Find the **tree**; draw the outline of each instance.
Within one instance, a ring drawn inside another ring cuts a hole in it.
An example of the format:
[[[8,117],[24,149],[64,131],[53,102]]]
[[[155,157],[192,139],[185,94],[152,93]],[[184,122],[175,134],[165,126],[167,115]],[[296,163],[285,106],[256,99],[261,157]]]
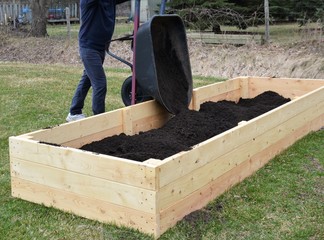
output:
[[[269,0],[264,0],[264,4],[265,20],[265,42],[268,43],[269,43],[270,37],[269,22]]]
[[[321,11],[323,11],[324,5],[324,1],[312,0],[271,0],[270,3],[269,9],[271,16],[271,18],[277,21],[295,21],[298,19],[302,19],[305,21],[309,20],[316,21],[319,17]],[[249,6],[247,7],[251,9],[251,5],[249,3],[257,0],[250,0],[244,1],[245,6]]]
[[[172,0],[168,5],[171,10],[170,13],[175,13],[179,15],[184,21],[187,27],[191,28],[196,29],[204,30],[211,27],[214,32],[220,32],[220,24],[235,25],[241,29],[245,29],[247,26],[243,18],[233,9],[233,4],[228,2],[228,0],[211,0],[207,1],[201,0]]]
[[[264,0],[227,0],[233,5],[232,9],[237,12],[243,17],[245,21],[248,26],[254,26],[260,24],[264,22],[264,13],[263,9],[264,5]]]
[[[31,35],[35,37],[44,37],[48,35],[47,32],[46,26],[47,22],[47,13],[49,5],[49,1],[47,0],[31,0],[31,4],[30,7],[32,12],[31,31]]]
[[[322,1],[314,0],[300,1],[302,0],[296,0],[291,2],[294,11],[300,16],[298,17],[311,18],[314,16],[314,15],[316,11],[316,8],[323,4]]]
[[[253,26],[265,23],[265,11],[264,13],[265,4],[264,0],[193,0],[173,0],[168,4],[172,12],[179,14],[185,22],[187,26],[203,30],[215,24],[228,25],[235,25],[244,30],[247,26]],[[280,22],[281,21],[290,21],[303,20],[304,23],[308,20],[316,21],[319,19],[324,19],[324,1],[312,0],[268,0],[269,4],[269,20]]]

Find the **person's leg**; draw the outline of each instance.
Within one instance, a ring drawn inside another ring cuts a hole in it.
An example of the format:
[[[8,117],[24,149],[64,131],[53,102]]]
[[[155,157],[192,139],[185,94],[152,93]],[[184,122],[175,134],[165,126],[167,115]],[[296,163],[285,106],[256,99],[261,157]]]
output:
[[[102,65],[104,61],[105,55],[104,51],[100,52],[92,49],[80,48],[80,55],[84,65],[85,69],[73,97],[70,112],[71,115],[75,115],[82,114],[82,110],[84,106],[84,102],[91,85],[93,89],[92,109],[94,114],[104,113],[105,109],[105,98],[107,90],[107,86],[105,73]]]
[[[91,83],[89,78],[86,73],[86,69],[85,71],[84,69],[83,74],[77,87],[73,97],[70,109],[70,113],[71,115],[75,115],[82,114],[82,110],[84,106],[84,102],[88,92],[91,86]]]
[[[107,83],[106,76],[104,71],[103,64],[105,57],[105,51],[99,51],[87,49],[83,57],[83,61],[86,71],[87,76],[90,80],[93,92],[92,97],[92,108],[94,115],[99,114],[105,112],[105,100],[107,89]]]

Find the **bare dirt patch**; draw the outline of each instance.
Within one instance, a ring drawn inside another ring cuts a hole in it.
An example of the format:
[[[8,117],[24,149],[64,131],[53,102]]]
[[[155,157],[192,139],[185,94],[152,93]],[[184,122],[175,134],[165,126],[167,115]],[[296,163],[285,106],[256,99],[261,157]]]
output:
[[[315,41],[298,43],[287,46],[281,46],[272,44],[268,46],[263,46],[252,44],[238,47],[229,45],[216,45],[204,44],[198,41],[189,40],[189,48],[191,65],[193,74],[195,75],[231,78],[241,76],[291,77],[324,79],[324,41]],[[68,42],[66,39],[52,38],[42,38],[2,36],[0,47],[0,61],[9,61],[48,64],[81,65],[78,52],[78,42],[74,39]],[[111,43],[111,51],[128,61],[132,61],[132,52],[130,46],[130,42],[120,42],[116,41]],[[111,57],[107,56],[105,63],[106,66],[114,67],[129,68],[129,67]]]

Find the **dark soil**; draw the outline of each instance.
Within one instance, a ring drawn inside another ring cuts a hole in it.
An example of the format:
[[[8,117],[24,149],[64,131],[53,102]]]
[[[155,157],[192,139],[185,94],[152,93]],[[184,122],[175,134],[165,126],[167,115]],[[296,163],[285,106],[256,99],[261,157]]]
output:
[[[167,122],[163,127],[140,133],[133,136],[129,136],[122,134],[106,138],[83,146],[81,149],[93,152],[139,161],[144,161],[150,158],[160,159],[162,160],[179,152],[189,150],[195,145],[223,132],[236,126],[241,121],[247,121],[290,101],[290,99],[286,99],[274,92],[268,91],[252,99],[242,99],[237,103],[229,101],[209,102],[202,104],[199,111],[187,110],[182,111]]]

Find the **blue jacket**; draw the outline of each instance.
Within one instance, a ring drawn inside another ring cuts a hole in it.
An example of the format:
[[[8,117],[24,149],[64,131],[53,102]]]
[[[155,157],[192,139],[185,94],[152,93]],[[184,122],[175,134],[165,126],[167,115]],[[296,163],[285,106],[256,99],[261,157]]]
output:
[[[80,6],[81,24],[79,32],[79,46],[83,48],[87,48],[94,49],[101,51],[105,49],[106,44],[111,40],[114,30],[115,23],[116,5],[117,4],[128,1],[129,0],[80,0]]]

